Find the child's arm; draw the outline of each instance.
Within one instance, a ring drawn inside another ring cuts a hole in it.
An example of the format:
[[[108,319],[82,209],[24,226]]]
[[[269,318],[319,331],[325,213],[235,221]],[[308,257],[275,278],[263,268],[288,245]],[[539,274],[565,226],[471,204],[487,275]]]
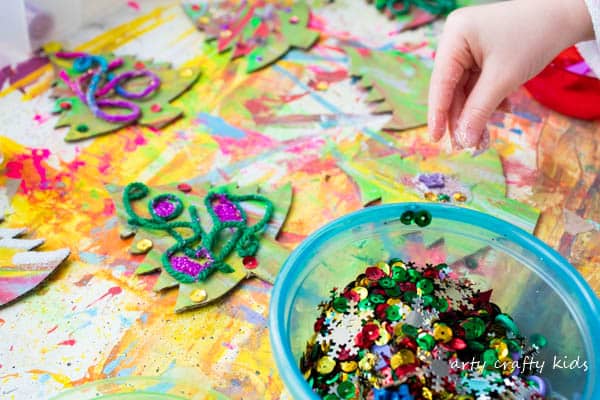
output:
[[[584,0],[514,0],[487,5],[460,9],[449,15],[436,56],[429,94],[429,130],[434,141],[439,140],[448,128],[457,147],[473,147],[479,144],[487,122],[493,112],[508,94],[541,71],[560,51],[580,41],[594,39],[594,32],[591,19]]]

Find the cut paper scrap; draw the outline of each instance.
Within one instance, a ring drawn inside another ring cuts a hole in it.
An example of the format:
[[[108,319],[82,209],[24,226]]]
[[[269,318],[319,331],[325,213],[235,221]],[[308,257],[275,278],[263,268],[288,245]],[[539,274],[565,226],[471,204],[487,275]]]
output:
[[[392,117],[382,129],[389,130],[404,130],[424,125],[427,121],[427,100],[431,68],[414,55],[399,53],[395,51],[381,51],[346,47],[345,50],[350,62],[350,75],[361,78],[357,83],[369,92],[366,101],[373,105],[373,112],[377,114],[386,113],[391,113]]]
[[[286,218],[292,199],[292,186],[288,184],[273,190],[265,190],[257,186],[241,187],[232,184],[215,187],[185,183],[150,188],[138,183],[135,189],[146,188],[146,192],[136,195],[131,186],[106,185],[115,203],[118,218],[122,227],[122,237],[135,236],[130,252],[136,254],[148,253],[135,272],[139,275],[161,270],[153,290],[160,291],[175,287],[180,287],[174,311],[179,312],[209,304],[223,297],[245,279],[255,276],[271,284],[290,251],[277,242],[276,238]],[[185,246],[178,248],[177,234],[186,242]],[[134,215],[151,222],[140,224]],[[264,224],[263,228],[251,231],[260,224]],[[245,244],[243,237],[252,239]],[[173,230],[164,229],[168,223]],[[204,234],[193,236],[201,230]]]
[[[377,200],[383,203],[418,201],[426,201],[418,177],[423,174],[442,174],[456,185],[461,185],[467,195],[463,202],[453,203],[480,211],[510,222],[531,233],[535,230],[540,212],[534,207],[506,197],[506,185],[501,160],[495,150],[488,150],[477,155],[472,155],[466,152],[449,155],[441,154],[434,158],[425,159],[419,156],[401,158],[398,154],[377,159],[356,157],[351,160],[340,162],[340,166],[356,183],[360,191],[363,204],[367,205]],[[458,251],[462,247],[469,247],[471,255],[483,250],[479,244],[469,242],[467,238],[456,235],[453,243],[449,243],[450,236],[444,240],[448,252],[449,262],[454,262],[453,254],[465,254],[464,250]],[[437,235],[426,233],[422,236],[425,244],[430,247],[442,239]],[[452,251],[452,246],[457,246],[457,251]]]
[[[158,129],[163,127],[181,116],[184,111],[170,103],[188,89],[198,78],[199,72],[198,68],[187,67],[180,69],[173,69],[169,63],[157,62],[150,60],[139,60],[132,56],[116,56],[112,54],[98,55],[90,55],[57,51],[48,55],[60,78],[56,82],[51,96],[56,99],[53,112],[61,114],[55,128],[70,126],[65,141],[76,141],[108,133],[132,124],[138,124]],[[96,74],[99,78],[95,98],[99,111],[93,111],[89,104],[89,91]],[[109,116],[105,118],[100,117],[99,112]],[[102,73],[101,66],[106,67],[106,73]]]
[[[217,49],[220,53],[231,50],[231,59],[248,56],[247,72],[253,72],[266,66],[283,57],[292,47],[307,50],[318,40],[319,33],[307,28],[310,17],[310,9],[304,1],[294,2],[275,2],[263,0],[244,2],[229,0],[221,1],[185,1],[183,7],[185,12],[199,29],[205,32],[208,40],[217,40]]]
[[[440,15],[446,14],[457,7],[456,0],[421,1],[409,0],[399,0],[395,1],[381,0],[375,0],[373,3],[378,10],[385,13],[390,18],[396,18],[403,23],[403,30],[412,29],[416,28],[433,21]]]
[[[23,228],[0,228],[0,306],[13,301],[34,289],[52,273],[70,254],[70,250],[66,248],[52,251],[28,251],[38,247],[44,243],[44,239],[25,239],[21,238],[27,230]]]

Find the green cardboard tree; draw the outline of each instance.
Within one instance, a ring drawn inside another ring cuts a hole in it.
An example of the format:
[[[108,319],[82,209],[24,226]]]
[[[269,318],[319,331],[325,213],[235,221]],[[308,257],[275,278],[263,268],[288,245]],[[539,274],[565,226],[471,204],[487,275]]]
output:
[[[287,216],[292,197],[292,189],[290,183],[275,190],[263,191],[256,186],[240,188],[233,185],[214,187],[184,183],[184,192],[181,184],[150,188],[140,183],[134,183],[125,187],[107,185],[116,206],[117,214],[123,230],[122,237],[136,236],[131,248],[132,253],[147,253],[143,262],[136,270],[136,274],[146,274],[161,271],[153,290],[159,291],[179,286],[177,302],[175,308],[177,312],[206,305],[223,297],[245,279],[255,276],[267,282],[273,282],[289,251],[275,239]]]
[[[183,111],[169,103],[188,89],[199,76],[199,70],[195,68],[174,69],[167,63],[156,62],[152,60],[139,60],[132,56],[117,57],[112,54],[100,55],[108,64],[119,58],[123,63],[109,72],[114,76],[127,71],[135,71],[148,70],[155,74],[160,81],[159,87],[153,92],[147,96],[139,99],[124,99],[114,90],[109,91],[102,99],[115,100],[127,100],[138,106],[141,112],[138,118],[127,123],[117,122],[110,122],[95,115],[87,104],[61,78],[56,80],[52,93],[52,97],[56,98],[54,112],[61,115],[55,126],[57,128],[69,126],[70,128],[65,138],[66,141],[76,141],[108,133],[131,124],[138,124],[155,128],[160,128],[168,124],[181,116]],[[70,80],[77,83],[87,71],[79,72],[74,66],[77,58],[67,60],[57,57],[57,53],[50,53],[49,57],[58,72],[64,71]],[[127,91],[137,93],[143,90],[149,83],[147,78],[142,76],[122,82],[122,87]],[[105,111],[114,115],[124,114],[129,111],[125,108],[106,108]],[[87,91],[89,84],[89,79],[83,79],[81,87],[83,93]],[[101,86],[107,82],[106,76],[103,76]],[[91,65],[91,69],[97,69],[98,65]]]
[[[248,56],[247,72],[253,72],[266,66],[276,61],[282,57],[292,48],[308,49],[315,43],[319,36],[318,32],[311,30],[307,28],[310,16],[310,11],[308,6],[303,0],[295,3],[259,1],[253,2],[242,2],[231,0],[222,1],[195,1],[183,3],[184,10],[198,28],[206,33],[208,40],[217,40],[217,48],[219,52],[231,51],[232,59],[244,56]]]

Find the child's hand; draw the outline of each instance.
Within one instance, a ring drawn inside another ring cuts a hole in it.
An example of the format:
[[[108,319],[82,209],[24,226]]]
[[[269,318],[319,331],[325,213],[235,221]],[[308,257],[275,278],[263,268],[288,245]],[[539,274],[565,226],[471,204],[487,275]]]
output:
[[[488,5],[459,9],[449,15],[438,49],[430,85],[428,122],[432,140],[437,141],[443,136],[448,126],[453,143],[459,147],[472,147],[478,145],[490,116],[507,95],[538,73],[562,50],[580,41],[593,39],[594,35],[590,16],[583,0],[514,0]]]

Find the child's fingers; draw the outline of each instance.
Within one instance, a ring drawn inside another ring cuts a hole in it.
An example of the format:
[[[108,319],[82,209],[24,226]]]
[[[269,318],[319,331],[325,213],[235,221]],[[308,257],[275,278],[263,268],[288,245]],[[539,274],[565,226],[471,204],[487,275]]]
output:
[[[464,147],[472,147],[477,145],[480,141],[487,122],[495,110],[505,97],[509,94],[513,87],[512,82],[503,79],[507,74],[490,66],[489,68],[484,68],[475,85],[468,97],[461,115],[455,133],[457,142]],[[502,65],[500,62],[491,65]]]
[[[454,96],[455,91],[465,73],[465,68],[468,68],[472,62],[468,53],[464,48],[464,43],[459,34],[454,34],[450,31],[445,34],[437,52],[430,82],[428,112],[428,124],[429,130],[432,140],[437,141],[442,137],[445,132],[448,121],[448,115]]]
[[[467,82],[469,78],[468,74],[464,74],[457,86],[454,92],[453,98],[448,114],[448,127],[451,137],[454,137],[454,133],[457,127],[457,123],[467,98],[465,90]],[[454,141],[455,145],[454,148],[459,149],[461,148],[460,144]]]

